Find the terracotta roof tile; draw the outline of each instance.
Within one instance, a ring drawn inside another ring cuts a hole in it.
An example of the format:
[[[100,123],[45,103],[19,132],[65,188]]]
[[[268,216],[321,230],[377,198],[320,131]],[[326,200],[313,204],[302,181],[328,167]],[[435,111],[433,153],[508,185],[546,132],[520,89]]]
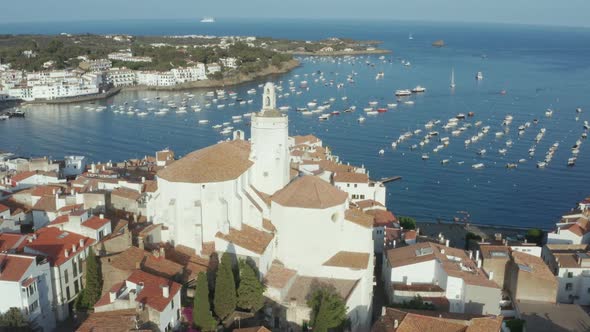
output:
[[[241,231],[231,227],[228,234],[224,234],[220,232],[216,233],[216,237],[219,238],[243,248],[247,249],[258,254],[263,254],[266,249],[274,237],[274,235],[270,233],[256,229],[243,223]]]
[[[354,269],[365,269],[368,267],[370,255],[369,253],[355,252],[344,251],[340,251],[333,256],[324,263],[323,264],[324,266],[343,267]]]
[[[14,233],[9,233],[3,232],[5,233],[0,233],[0,252],[20,252],[26,240],[27,236],[22,234]]]
[[[347,193],[335,187],[319,178],[314,176],[303,176],[291,182],[284,188],[280,190],[271,197],[272,201],[286,207],[296,207],[314,209],[324,209],[345,203],[348,197]]]
[[[557,284],[557,280],[556,277],[545,263],[540,257],[535,256],[525,253],[517,251],[512,251],[512,257],[515,264],[525,266],[531,269],[531,271],[525,273],[532,273],[536,278],[540,278],[548,280],[553,281]]]
[[[369,182],[369,178],[367,174],[352,172],[337,172],[333,174],[333,180],[334,182],[355,183],[367,183]]]
[[[397,221],[396,217],[390,211],[379,209],[370,209],[372,210],[367,210],[366,213],[373,216],[374,217],[374,221],[373,226],[384,226],[389,225]]]
[[[347,209],[345,212],[345,220],[355,223],[366,228],[372,228],[373,226],[374,221],[374,217],[365,213],[358,209]]]
[[[2,204],[0,204],[0,213],[7,211],[10,209],[9,207]]]
[[[250,143],[240,140],[231,141],[224,142],[195,151],[189,154],[158,172],[158,177],[171,182],[200,183],[221,182],[235,179],[244,173],[254,164],[249,160],[250,148]]]
[[[180,290],[181,289],[181,285],[168,279],[156,276],[149,273],[138,270],[135,270],[127,279],[128,281],[137,284],[143,281],[144,286],[137,296],[136,301],[144,304],[160,312],[162,312]],[[165,298],[162,293],[162,286],[169,286],[169,297]]]
[[[271,221],[271,220],[263,218],[263,220],[262,225],[264,229],[270,232],[276,232],[276,228],[272,222]]]
[[[55,212],[57,211],[56,204],[56,198],[53,196],[42,196],[33,207],[33,210],[51,212]]]
[[[317,137],[311,134],[307,134],[309,135],[301,135],[293,136],[293,138],[296,146],[297,145],[298,145],[306,143],[312,144],[315,143],[320,142],[320,139]]]
[[[375,207],[384,207],[383,204],[371,199],[367,199],[365,200],[357,201],[353,204],[357,204],[355,205],[362,210],[363,210]]]
[[[112,196],[116,196],[132,200],[137,200],[141,197],[141,193],[135,190],[123,187],[119,187],[119,188],[114,189],[111,193]]]
[[[52,266],[58,266],[68,261],[83,249],[87,248],[95,242],[93,239],[71,232],[65,232],[53,227],[40,228],[35,234],[37,239],[30,237],[32,242],[26,242],[24,246],[39,252],[41,252],[48,256],[48,259]],[[83,248],[78,247],[80,240],[83,240]],[[72,246],[76,246],[76,252],[72,253]],[[68,251],[68,257],[65,256],[65,251]]]
[[[106,218],[101,218],[97,216],[92,216],[92,217],[88,219],[82,223],[82,226],[97,230],[101,228],[107,224],[111,222],[111,220]]]
[[[271,266],[264,278],[265,284],[270,287],[275,288],[281,289],[285,287],[289,281],[297,275],[297,272],[294,270],[286,268],[283,264],[277,261],[273,261]]]
[[[144,184],[144,189],[143,187],[144,192],[152,193],[156,192],[158,188],[157,183],[157,181],[153,180],[146,180]]]
[[[19,182],[24,180],[28,178],[37,174],[37,172],[33,171],[24,171],[26,172],[21,172],[16,174],[11,177],[11,181],[15,182]]]
[[[75,332],[127,332],[135,330],[137,326],[137,314],[135,309],[126,309],[124,310],[119,310],[91,313],[83,323],[78,328]]]
[[[20,281],[24,276],[24,275],[30,266],[35,263],[35,257],[31,256],[16,255],[6,254],[0,254],[0,281],[13,281],[11,282]]]

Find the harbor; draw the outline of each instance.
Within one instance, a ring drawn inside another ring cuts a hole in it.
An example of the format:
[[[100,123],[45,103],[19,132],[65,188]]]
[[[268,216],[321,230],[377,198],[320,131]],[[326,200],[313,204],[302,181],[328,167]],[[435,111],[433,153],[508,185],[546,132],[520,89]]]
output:
[[[294,134],[312,133],[324,138],[324,142],[337,154],[346,155],[352,165],[364,163],[373,179],[402,176],[402,180],[388,182],[390,208],[399,214],[413,216],[420,220],[451,220],[456,210],[469,209],[474,223],[499,224],[517,215],[523,227],[543,227],[549,225],[578,198],[586,194],[584,185],[590,178],[585,169],[590,163],[590,154],[585,144],[589,107],[581,92],[588,86],[584,78],[588,70],[538,72],[546,60],[544,54],[536,54],[533,62],[526,53],[507,56],[500,52],[493,53],[471,38],[462,44],[452,38],[445,38],[445,48],[434,48],[430,45],[434,37],[425,33],[426,28],[413,28],[413,39],[409,41],[407,32],[391,35],[376,35],[393,54],[333,57],[297,56],[300,66],[287,73],[271,77],[278,89],[278,103],[289,116]],[[26,114],[26,121],[2,121],[0,130],[6,138],[0,148],[21,155],[43,156],[84,155],[94,161],[119,160],[143,156],[156,149],[171,147],[182,156],[196,145],[205,146],[230,137],[229,133],[236,129],[248,131],[250,114],[260,108],[261,80],[235,86],[171,91],[127,90],[102,101],[64,105],[33,105],[20,107]],[[580,68],[582,62],[568,54],[560,56],[560,61],[572,68]],[[539,199],[552,201],[550,210],[538,209]],[[295,37],[306,38],[315,32],[303,30]],[[460,33],[451,29],[446,34]],[[500,32],[497,39],[506,39]],[[367,37],[359,32],[358,39]],[[560,84],[566,79],[571,85]]]

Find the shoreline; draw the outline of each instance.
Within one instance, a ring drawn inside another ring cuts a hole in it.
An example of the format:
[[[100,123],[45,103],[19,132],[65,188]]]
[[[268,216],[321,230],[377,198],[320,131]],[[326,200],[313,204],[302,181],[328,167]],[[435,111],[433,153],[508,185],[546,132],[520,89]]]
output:
[[[374,50],[345,51],[323,52],[308,52],[302,51],[284,52],[287,54],[302,56],[351,56],[366,55],[387,54],[391,54],[392,52],[391,50],[381,49],[376,49]]]
[[[139,85],[135,86],[122,87],[122,91],[176,91],[192,89],[200,89],[233,86],[251,82],[268,76],[285,74],[300,66],[300,61],[293,59],[285,63],[280,67],[270,66],[254,74],[247,74],[249,75],[240,74],[230,78],[218,80],[207,80],[183,83],[172,86],[164,86],[160,87]]]
[[[85,102],[106,99],[113,96],[117,94],[121,91],[121,88],[115,88],[103,93],[95,95],[74,97],[61,99],[46,100],[42,100],[26,101],[21,104],[24,106],[28,105],[49,104],[65,104]]]

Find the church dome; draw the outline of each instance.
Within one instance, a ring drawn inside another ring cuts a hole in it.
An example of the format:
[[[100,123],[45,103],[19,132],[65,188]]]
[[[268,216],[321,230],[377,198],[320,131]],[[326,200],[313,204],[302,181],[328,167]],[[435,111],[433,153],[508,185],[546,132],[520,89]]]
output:
[[[295,180],[272,196],[271,200],[282,206],[289,207],[296,207],[312,209],[324,209],[345,203],[348,196],[346,192],[340,190],[329,183],[315,176],[304,176]]]

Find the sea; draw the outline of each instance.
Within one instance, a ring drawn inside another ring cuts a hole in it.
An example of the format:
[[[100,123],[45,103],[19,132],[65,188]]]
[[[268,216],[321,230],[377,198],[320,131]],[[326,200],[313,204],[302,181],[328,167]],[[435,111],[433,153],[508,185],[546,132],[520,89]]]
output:
[[[345,162],[366,167],[372,179],[401,176],[401,180],[387,183],[387,207],[397,215],[413,216],[420,221],[451,220],[455,217],[466,218],[472,223],[549,228],[577,202],[590,195],[590,144],[582,137],[584,121],[590,121],[590,30],[581,28],[512,25],[383,21],[326,20],[218,19],[216,23],[206,24],[194,20],[63,22],[0,24],[0,33],[77,33],[155,35],[237,35],[312,40],[334,37],[382,41],[380,47],[393,51],[382,59],[379,54],[352,58],[301,57],[301,66],[286,74],[227,88],[245,100],[253,99],[253,103],[242,105],[226,99],[206,109],[206,89],[169,92],[135,91],[124,92],[95,104],[41,105],[26,107],[27,118],[0,121],[0,149],[24,156],[49,156],[57,159],[72,154],[85,156],[94,161],[115,161],[152,155],[157,150],[169,147],[179,156],[228,138],[211,126],[225,122],[249,134],[248,121],[233,123],[232,117],[261,109],[260,85],[268,80],[284,88],[278,105],[289,107],[290,135],[315,134]],[[189,106],[199,104],[203,111],[178,114],[173,110],[162,116],[152,114],[170,100],[179,103],[190,94]],[[342,111],[326,121],[319,121],[316,113],[307,116],[295,111],[313,100],[320,104],[330,102],[329,112]],[[395,90],[412,88],[419,84],[427,91],[397,102]],[[373,100],[381,107],[394,103],[399,105],[377,115],[365,115],[363,109]],[[474,112],[452,129],[443,129],[449,118]],[[543,169],[536,166],[556,142],[557,147],[550,162]],[[575,166],[566,166],[578,139],[581,143]],[[439,131],[425,146],[413,149],[429,131]],[[150,113],[144,117],[113,112],[122,108]],[[491,128],[476,141],[467,145],[464,141],[478,135],[486,125]],[[401,134],[419,132],[391,148]],[[433,151],[444,137],[450,138],[448,146]],[[442,48],[431,47],[432,42],[441,39],[446,43]],[[427,121],[441,121],[431,129],[424,128]],[[543,127],[546,133],[538,143],[534,140]],[[449,88],[452,70],[457,87]],[[353,105],[357,107],[354,113],[341,112]],[[307,81],[309,89],[299,88],[302,80]],[[519,164],[514,170],[506,168],[507,163]],[[509,114],[514,119],[508,124],[502,124]],[[257,95],[246,94],[249,89],[257,89]],[[484,80],[474,79],[480,70]],[[96,112],[98,106],[107,106],[104,111]],[[483,168],[473,169],[478,162],[484,164]],[[535,154],[531,157],[528,150],[534,146]],[[367,118],[362,124],[357,121],[360,116]],[[296,89],[287,95],[291,83]],[[547,109],[553,109],[552,116],[546,116]],[[527,125],[522,134],[517,128]],[[375,79],[381,71],[384,78]],[[198,124],[206,118],[209,124]]]

